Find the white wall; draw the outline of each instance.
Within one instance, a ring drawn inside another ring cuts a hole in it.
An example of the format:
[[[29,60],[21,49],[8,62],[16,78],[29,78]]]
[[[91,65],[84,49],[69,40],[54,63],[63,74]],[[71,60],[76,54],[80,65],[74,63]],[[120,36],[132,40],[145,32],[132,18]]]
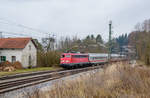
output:
[[[8,49],[0,50],[0,56],[6,56],[6,60],[9,60],[7,61],[12,62],[12,56],[16,56],[16,61],[22,62],[21,63],[24,68],[27,68],[29,65],[29,55],[31,55],[31,66],[35,67],[37,63],[37,50],[35,46],[32,42],[33,41],[29,41],[29,42],[24,49],[15,49],[11,50],[13,49]],[[31,47],[31,51],[29,48],[29,44]]]
[[[20,61],[21,62],[22,49],[16,49],[14,50],[10,49],[6,49],[4,50],[0,50],[0,56],[6,56],[6,60],[10,62],[12,62],[12,56],[16,56],[16,61]]]
[[[35,67],[37,63],[37,50],[35,46],[32,42],[33,41],[29,41],[29,42],[26,46],[22,51],[22,54],[21,61],[24,67],[28,67],[29,65],[29,57],[31,54],[31,62],[32,60],[31,64],[34,68]],[[31,46],[31,50],[30,51],[29,46]]]

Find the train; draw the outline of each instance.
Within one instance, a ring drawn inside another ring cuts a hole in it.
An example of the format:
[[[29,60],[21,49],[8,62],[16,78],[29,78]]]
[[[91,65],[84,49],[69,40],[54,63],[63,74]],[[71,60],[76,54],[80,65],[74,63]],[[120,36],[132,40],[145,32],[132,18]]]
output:
[[[77,68],[90,66],[95,65],[99,65],[108,63],[108,54],[106,53],[62,53],[61,55],[60,62],[60,66],[64,68]],[[126,56],[124,55],[115,54],[111,54],[111,58],[110,60],[111,62],[122,61],[126,59]]]

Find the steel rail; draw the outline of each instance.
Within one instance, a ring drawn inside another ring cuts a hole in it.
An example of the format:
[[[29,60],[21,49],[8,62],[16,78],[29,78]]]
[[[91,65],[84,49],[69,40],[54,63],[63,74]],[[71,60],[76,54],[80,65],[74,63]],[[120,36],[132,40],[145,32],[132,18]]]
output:
[[[75,74],[82,72],[83,72],[96,69],[101,68],[101,66],[96,66],[92,67],[89,67],[77,69],[68,70],[56,71],[48,73],[46,73],[39,75],[34,75],[30,77],[31,76],[21,78],[11,79],[7,81],[8,80],[0,81],[0,94],[15,90],[26,87],[38,84],[49,81],[61,78],[67,76]]]
[[[14,75],[2,76],[0,77],[0,81],[3,80],[13,79],[16,78],[25,77],[29,76],[42,74],[54,72],[58,71],[62,71],[66,69],[58,69],[60,70],[48,71],[39,71],[27,73],[16,74]]]

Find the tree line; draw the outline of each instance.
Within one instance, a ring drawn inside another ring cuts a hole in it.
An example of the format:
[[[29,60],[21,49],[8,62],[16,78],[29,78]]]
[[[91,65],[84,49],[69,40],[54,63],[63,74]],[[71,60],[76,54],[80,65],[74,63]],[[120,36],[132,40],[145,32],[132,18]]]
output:
[[[44,66],[46,67],[55,65],[55,66],[59,64],[59,61],[61,53],[66,52],[75,52],[90,53],[88,52],[93,53],[103,53],[107,52],[107,50],[105,46],[105,44],[101,36],[102,35],[93,36],[95,35],[89,35],[85,37],[86,38],[81,39],[75,36],[71,38],[69,37],[62,38],[58,40],[57,40],[53,37],[42,38],[42,40],[40,44],[36,39],[35,41],[38,47],[38,51],[37,58],[38,66]]]
[[[64,52],[73,52],[90,53],[108,53],[109,46],[109,42],[104,42],[104,41],[99,33],[97,36],[94,36],[93,34],[91,35],[87,35],[85,38],[81,39],[76,36],[75,36],[71,38],[69,37],[61,38],[58,40],[57,40],[53,37],[51,37],[43,38],[41,43],[40,43],[37,41],[36,40],[38,47],[38,65],[41,66],[48,66],[57,65],[59,64],[60,54]],[[123,34],[116,38],[113,38],[111,42],[111,53],[119,53],[123,51],[122,47],[126,45],[128,45],[128,36],[127,34]]]
[[[148,19],[146,20],[141,23],[137,23],[135,27],[135,30],[130,33],[129,37],[128,41],[129,39],[129,45],[131,45],[135,47],[136,48],[136,52],[139,60],[143,61],[144,62],[146,63],[144,64],[150,65],[150,19]]]
[[[89,35],[82,39],[81,39],[76,36],[70,38],[70,37],[61,38],[58,40],[57,40],[53,37],[51,37],[43,38],[41,43],[39,43],[37,42],[39,50],[38,51],[38,62],[39,66],[51,66],[59,63],[60,54],[64,52],[70,52],[70,51],[90,53],[106,53],[108,52],[109,42],[104,42],[104,41],[101,36],[102,35],[93,36],[95,35]],[[118,37],[112,39],[111,42],[111,52],[114,53],[119,53],[124,51],[124,46],[130,46],[135,47],[136,57],[137,55],[138,59],[144,62],[146,63],[144,64],[150,65],[150,44],[150,19],[149,19],[147,20],[146,20],[141,23],[137,23],[134,30],[128,35],[127,34],[123,34]]]

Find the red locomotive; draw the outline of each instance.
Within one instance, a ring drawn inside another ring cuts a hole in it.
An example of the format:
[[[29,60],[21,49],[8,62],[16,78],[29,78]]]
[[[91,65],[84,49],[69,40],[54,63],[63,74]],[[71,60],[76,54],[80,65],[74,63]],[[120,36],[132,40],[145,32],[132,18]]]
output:
[[[89,55],[88,54],[74,53],[63,53],[61,56],[60,62],[61,60],[60,65],[61,66],[65,68],[74,68],[82,66],[86,66],[90,65],[89,60]]]
[[[64,67],[65,68],[73,68],[84,67],[88,66],[95,65],[103,64],[108,62],[108,54],[104,53],[62,53],[60,61],[60,66]],[[123,56],[116,54],[112,54],[111,56],[111,60],[114,61],[122,60],[125,59],[125,56]]]

